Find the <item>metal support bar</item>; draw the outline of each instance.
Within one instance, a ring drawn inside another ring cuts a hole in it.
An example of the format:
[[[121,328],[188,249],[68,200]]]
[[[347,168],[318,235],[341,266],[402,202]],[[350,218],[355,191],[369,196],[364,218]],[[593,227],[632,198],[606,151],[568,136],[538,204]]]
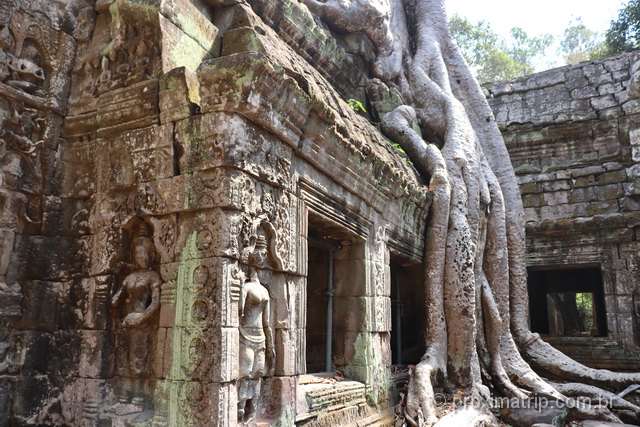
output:
[[[327,289],[326,334],[325,372],[331,372],[332,358],[332,339],[333,317],[333,298],[334,294],[333,279],[333,260],[334,248],[329,248],[328,271]]]
[[[402,322],[402,304],[401,300],[400,287],[399,273],[396,269],[393,273],[392,281],[395,286],[394,293],[394,298],[393,302],[395,305],[395,334],[396,364],[401,365],[402,363],[402,330],[401,326]]]

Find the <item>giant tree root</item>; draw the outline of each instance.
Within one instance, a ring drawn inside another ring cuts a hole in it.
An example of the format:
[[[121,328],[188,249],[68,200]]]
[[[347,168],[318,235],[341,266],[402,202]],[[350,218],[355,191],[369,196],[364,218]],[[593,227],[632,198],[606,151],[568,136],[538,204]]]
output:
[[[372,72],[387,86],[386,92],[380,83],[369,93],[381,119],[381,130],[405,150],[418,170],[429,179],[429,187],[433,195],[425,246],[426,352],[410,378],[405,411],[409,423],[416,425],[492,425],[488,409],[489,393],[523,400],[530,396],[543,396],[568,406],[585,397],[610,399],[610,405],[586,404],[572,409],[568,415],[576,419],[629,420],[640,423],[640,410],[629,401],[630,395],[615,395],[633,383],[640,383],[640,374],[622,374],[584,367],[551,347],[527,329],[528,307],[523,210],[518,184],[506,148],[486,100],[450,35],[442,0],[303,0],[326,19],[330,27],[347,32],[362,31],[374,43],[378,57]],[[477,398],[484,405],[460,409],[438,421],[435,387]],[[403,100],[391,106],[398,97],[386,96],[390,88],[398,92]],[[536,372],[550,378],[573,382],[569,384],[551,383]]]
[[[482,411],[480,411],[472,407],[463,407],[441,418],[435,425],[435,427],[458,427],[462,426],[479,427],[488,427],[495,426],[496,422],[495,418]]]

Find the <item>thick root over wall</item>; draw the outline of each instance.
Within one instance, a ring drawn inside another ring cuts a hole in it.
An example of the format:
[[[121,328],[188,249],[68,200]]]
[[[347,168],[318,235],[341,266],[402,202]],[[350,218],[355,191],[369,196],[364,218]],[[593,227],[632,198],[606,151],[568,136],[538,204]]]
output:
[[[622,392],[640,381],[640,374],[625,374],[588,368],[572,360],[543,341],[528,329],[528,316],[523,209],[517,182],[506,148],[484,95],[454,43],[448,29],[443,0],[302,0],[332,27],[345,31],[363,31],[375,45],[378,58],[372,71],[378,78],[371,81],[368,94],[382,118],[381,128],[388,137],[402,146],[418,170],[428,178],[433,197],[425,248],[426,351],[410,380],[405,412],[407,422],[412,425],[492,425],[496,422],[489,408],[492,396],[520,399],[544,396],[572,408],[570,418],[640,423],[640,409],[630,399],[634,392]],[[446,390],[475,403],[473,407],[464,407],[439,420],[436,414],[436,390]],[[389,108],[392,90],[399,94],[403,103]]]

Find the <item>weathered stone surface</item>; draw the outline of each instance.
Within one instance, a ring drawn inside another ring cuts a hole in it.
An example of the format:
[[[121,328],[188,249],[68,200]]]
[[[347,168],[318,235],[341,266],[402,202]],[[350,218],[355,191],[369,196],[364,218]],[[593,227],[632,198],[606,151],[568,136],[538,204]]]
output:
[[[420,270],[431,195],[414,169],[372,124],[375,115],[354,112],[347,99],[363,101],[374,49],[364,34],[339,35],[322,25],[301,2],[278,0],[192,2],[181,0],[97,2],[91,6],[35,1],[7,2],[0,9],[0,170],[4,205],[0,220],[0,421],[15,425],[221,425],[303,422],[336,425],[362,418],[381,425],[390,421],[370,413],[369,404],[385,408],[389,381],[393,265]],[[532,263],[603,264],[610,334],[617,343],[590,342],[632,368],[637,320],[631,314],[637,266],[638,204],[638,101],[629,54],[496,84],[488,91],[522,185]],[[356,380],[325,384],[299,384],[314,358],[323,359],[326,339],[327,273],[331,249],[333,281],[328,291],[333,302],[331,367]],[[423,277],[415,273],[402,287],[418,287]],[[582,358],[596,358],[578,345]]]
[[[3,118],[3,180],[11,215],[2,218],[3,242],[1,280],[11,291],[1,299],[0,316],[11,321],[2,333],[1,417],[21,426],[37,411],[40,425],[150,424],[161,425],[234,425],[243,420],[237,409],[251,401],[258,419],[290,424],[303,413],[296,376],[306,372],[308,233],[340,236],[335,265],[337,344],[332,359],[357,377],[358,404],[343,410],[331,406],[314,409],[314,413],[365,414],[365,396],[373,403],[385,403],[385,372],[390,363],[390,256],[402,256],[405,263],[420,264],[430,195],[415,172],[364,117],[357,115],[343,99],[363,99],[372,47],[363,36],[332,38],[299,3],[276,0],[251,3],[213,2],[198,5],[180,0],[145,3],[128,0],[65,11],[70,21],[61,25],[62,4],[52,3],[41,13],[28,4],[10,2],[0,24],[10,32],[25,24],[16,41],[34,40],[42,63],[21,56],[20,61],[35,74],[33,86],[13,84],[14,76],[0,74],[1,117],[21,117],[22,128]],[[275,357],[263,364],[259,355],[250,356],[245,334],[252,302],[248,283],[261,284],[268,306],[260,310],[274,336],[257,347],[261,351],[275,349]],[[1,45],[2,66],[21,55],[17,45]],[[250,261],[258,246],[266,250],[262,263]],[[240,367],[241,359],[262,367],[256,373]],[[309,212],[321,219],[309,229]],[[540,86],[558,84],[556,76]]]
[[[637,286],[636,270],[631,261],[634,257],[624,250],[629,245],[635,246],[637,217],[631,213],[640,208],[636,190],[638,151],[636,94],[625,89],[632,84],[631,53],[617,57],[558,69],[519,79],[517,83],[521,99],[563,98],[568,90],[571,97],[571,105],[566,115],[561,114],[564,104],[545,104],[543,108],[523,109],[520,101],[505,93],[500,93],[489,100],[505,137],[518,178],[525,208],[529,265],[538,269],[576,267],[591,265],[600,266],[604,280],[604,300],[608,331],[613,340],[602,338],[577,338],[570,342],[569,337],[549,338],[550,342],[571,356],[592,366],[637,369],[640,359],[637,355],[637,319],[630,310],[633,305],[629,296]],[[539,81],[557,81],[557,86],[540,87]],[[512,113],[518,115],[517,120],[512,120]],[[564,83],[558,79],[564,72]]]

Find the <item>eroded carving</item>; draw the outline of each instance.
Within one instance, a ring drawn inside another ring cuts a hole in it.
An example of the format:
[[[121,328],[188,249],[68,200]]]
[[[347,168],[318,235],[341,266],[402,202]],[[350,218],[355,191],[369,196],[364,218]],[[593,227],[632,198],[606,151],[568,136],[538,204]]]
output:
[[[29,174],[24,176],[25,188],[30,187],[32,191],[39,187],[37,183],[41,176],[40,153],[46,133],[47,123],[45,112],[48,108],[47,95],[51,70],[51,61],[57,49],[57,39],[50,30],[33,21],[31,17],[20,11],[15,11],[8,18],[6,25],[0,27],[0,153],[15,152],[22,154],[28,163]]]
[[[15,374],[19,372],[24,360],[24,352],[25,350],[20,338],[16,335],[12,335],[11,331],[4,324],[0,324],[0,375]]]
[[[258,269],[263,267],[268,257],[267,250],[267,242],[265,236],[259,235],[256,240],[253,250],[249,256],[250,276],[241,289],[239,309],[240,313],[239,327],[240,337],[239,361],[238,402],[238,422],[249,422],[255,417],[256,407],[261,385],[261,378],[273,375],[275,363],[275,352],[272,323],[270,317],[270,297],[268,289],[261,283],[258,277]]]
[[[124,279],[121,286],[112,299],[111,303],[114,308],[120,309],[124,317],[118,316],[126,350],[120,346],[121,350],[126,351],[126,357],[123,358],[126,365],[125,376],[119,398],[119,403],[114,409],[117,415],[123,415],[144,411],[146,402],[144,387],[144,381],[149,373],[150,356],[152,345],[152,335],[156,328],[152,321],[160,306],[160,292],[162,280],[158,272],[152,269],[155,256],[155,249],[152,237],[152,228],[148,223],[142,222],[134,234],[131,250],[132,263],[128,267],[132,270]]]
[[[158,54],[158,49],[154,42],[154,31],[152,26],[148,24],[138,25],[129,25],[123,22],[121,31],[117,33],[110,48],[103,56],[101,66],[102,71],[97,80],[93,84],[94,89],[92,92],[95,97],[105,92],[131,85],[150,78],[154,75],[154,61]],[[90,75],[94,73],[94,61],[86,61],[85,66]]]
[[[0,31],[0,81],[11,87],[36,96],[44,96],[49,76],[48,68],[44,62],[53,55],[57,47],[55,44],[56,38],[52,37],[50,31],[38,23],[33,22],[29,16],[18,10]]]
[[[7,283],[7,273],[13,250],[16,234],[21,234],[26,224],[38,224],[39,222],[31,218],[27,212],[28,202],[27,196],[19,191],[20,183],[23,175],[22,160],[20,155],[16,153],[8,153],[0,162],[0,205],[0,293],[11,295],[20,294],[20,287],[18,283]]]

